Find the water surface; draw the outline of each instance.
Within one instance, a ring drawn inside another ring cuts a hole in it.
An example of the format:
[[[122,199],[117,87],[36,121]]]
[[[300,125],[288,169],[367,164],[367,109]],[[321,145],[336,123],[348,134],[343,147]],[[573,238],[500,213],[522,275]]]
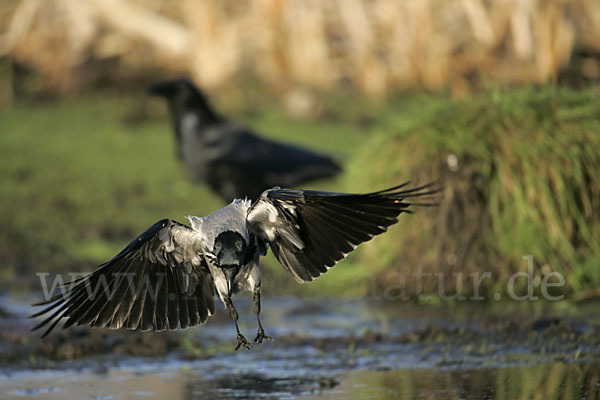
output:
[[[307,301],[290,298],[266,300],[264,322],[268,333],[276,339],[248,351],[232,351],[235,344],[232,324],[222,312],[206,325],[179,333],[146,335],[153,340],[146,342],[118,342],[128,338],[141,338],[137,332],[100,332],[81,328],[70,336],[65,332],[59,332],[45,342],[36,337],[1,346],[5,354],[19,345],[24,358],[50,354],[61,359],[45,362],[19,363],[5,366],[0,374],[0,398],[33,399],[141,399],[145,398],[190,399],[492,399],[594,399],[600,397],[600,331],[597,312],[592,308],[578,313],[538,307],[518,310],[473,306],[436,308],[354,300],[346,301],[319,300]],[[248,302],[240,301],[241,327],[249,339],[254,337],[256,324]],[[166,351],[146,357],[134,356],[129,343],[148,347],[165,346]],[[70,353],[47,353],[35,351],[65,345],[76,346]],[[90,341],[106,340],[102,352],[84,354],[94,348],[85,344]],[[25,321],[18,318],[3,324],[3,328],[14,327]]]

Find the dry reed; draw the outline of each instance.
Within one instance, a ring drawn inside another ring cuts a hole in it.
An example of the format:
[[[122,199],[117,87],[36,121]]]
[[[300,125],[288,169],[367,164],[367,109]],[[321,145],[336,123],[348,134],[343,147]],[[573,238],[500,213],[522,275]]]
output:
[[[276,88],[287,88],[290,84],[326,89],[348,82],[370,95],[380,95],[391,89],[413,87],[436,89],[449,87],[456,91],[468,90],[474,83],[493,79],[508,83],[543,82],[554,78],[568,63],[574,48],[595,52],[600,51],[600,3],[596,0],[384,0],[247,0],[243,1],[187,0],[172,2],[164,0],[6,0],[0,12],[0,55],[10,55],[17,61],[41,71],[49,88],[64,89],[73,85],[72,71],[87,62],[117,57],[133,70],[157,66],[171,73],[187,73],[205,87],[225,85],[234,77],[249,72]],[[587,63],[587,71],[599,71],[598,65],[590,67]]]

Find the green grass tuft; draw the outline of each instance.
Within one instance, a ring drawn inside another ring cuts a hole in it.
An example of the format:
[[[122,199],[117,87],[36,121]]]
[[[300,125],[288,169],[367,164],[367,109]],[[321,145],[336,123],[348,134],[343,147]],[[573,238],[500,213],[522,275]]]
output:
[[[600,150],[600,98],[595,90],[581,91],[552,86],[494,90],[461,100],[452,100],[437,96],[423,96],[408,102],[367,145],[351,166],[348,178],[351,184],[362,183],[361,189],[392,185],[412,176],[422,181],[441,177],[446,187],[443,200],[438,210],[419,212],[414,217],[404,217],[392,233],[374,242],[362,254],[359,262],[377,266],[383,281],[389,278],[390,270],[408,276],[418,264],[425,264],[428,272],[445,272],[446,288],[457,288],[452,272],[473,273],[492,272],[494,279],[484,283],[488,288],[497,290],[504,286],[510,275],[527,267],[522,256],[533,255],[538,278],[553,270],[566,274],[566,291],[600,286]],[[436,278],[431,280],[429,290],[436,290]],[[457,168],[453,170],[453,160],[457,160]]]

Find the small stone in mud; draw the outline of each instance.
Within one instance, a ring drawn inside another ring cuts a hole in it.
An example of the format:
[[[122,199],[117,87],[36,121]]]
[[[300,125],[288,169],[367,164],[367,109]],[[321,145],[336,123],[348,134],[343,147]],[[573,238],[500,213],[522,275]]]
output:
[[[559,318],[542,318],[533,322],[531,326],[532,330],[539,332],[547,330],[548,328],[552,328],[559,325],[561,323],[561,319]]]
[[[319,380],[319,387],[322,389],[329,389],[333,388],[339,384],[339,380],[338,382],[335,378],[329,377],[320,377]]]
[[[375,343],[380,342],[383,340],[383,336],[381,333],[375,332],[371,330],[368,330],[368,331],[364,333],[361,339],[362,342],[367,343]]]

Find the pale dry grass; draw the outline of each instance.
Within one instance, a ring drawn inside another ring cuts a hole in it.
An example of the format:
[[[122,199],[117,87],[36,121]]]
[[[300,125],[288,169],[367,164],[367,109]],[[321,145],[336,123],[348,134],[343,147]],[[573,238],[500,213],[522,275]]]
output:
[[[0,8],[0,55],[8,55],[41,71],[49,88],[66,89],[73,84],[72,70],[86,62],[117,57],[131,70],[156,66],[172,73],[186,73],[207,88],[225,85],[235,76],[251,72],[276,89],[298,85],[326,89],[347,81],[370,95],[380,95],[393,88],[422,87],[431,89],[450,88],[456,92],[466,91],[481,80],[497,80],[508,83],[541,82],[553,79],[568,63],[574,48],[592,52],[600,52],[600,2],[593,0],[248,0],[242,1],[184,0],[178,2],[162,0],[6,0]],[[598,71],[597,67],[587,65],[589,71]]]

